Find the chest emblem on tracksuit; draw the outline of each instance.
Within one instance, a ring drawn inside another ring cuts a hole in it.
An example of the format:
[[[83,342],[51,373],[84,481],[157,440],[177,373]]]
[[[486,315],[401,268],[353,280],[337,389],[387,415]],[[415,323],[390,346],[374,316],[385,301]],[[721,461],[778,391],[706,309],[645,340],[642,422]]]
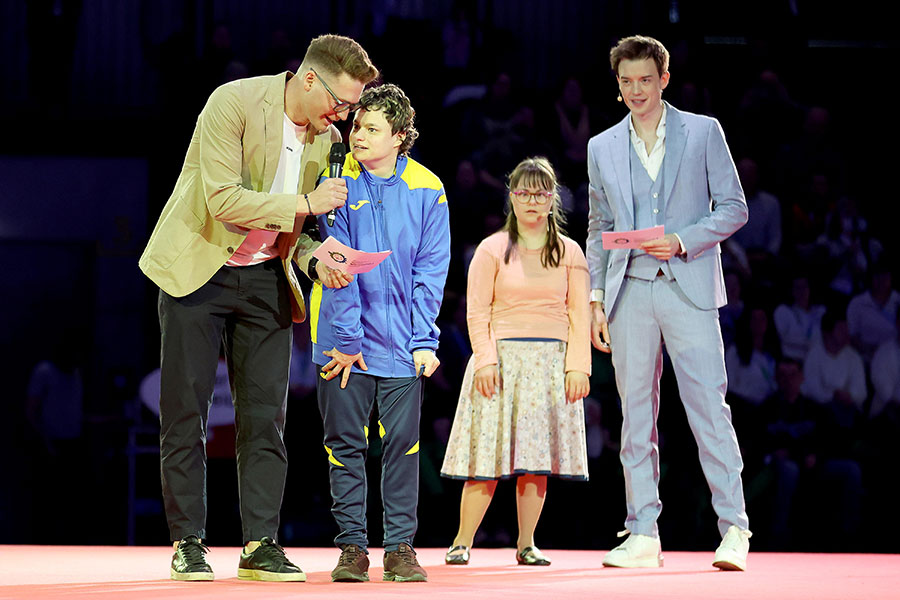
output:
[[[355,211],[360,209],[360,208],[366,204],[368,204],[371,202],[368,200],[361,200],[356,204],[352,204],[351,203],[350,208]]]

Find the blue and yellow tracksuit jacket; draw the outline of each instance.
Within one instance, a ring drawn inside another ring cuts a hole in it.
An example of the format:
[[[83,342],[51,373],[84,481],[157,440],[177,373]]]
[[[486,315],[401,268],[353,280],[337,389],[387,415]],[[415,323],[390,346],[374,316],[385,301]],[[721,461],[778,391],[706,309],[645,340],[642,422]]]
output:
[[[393,251],[390,255],[370,272],[356,275],[352,283],[342,289],[329,289],[316,282],[310,298],[310,322],[314,362],[322,366],[331,360],[322,352],[335,348],[346,354],[362,353],[370,375],[384,377],[416,377],[412,354],[415,349],[437,350],[439,330],[435,324],[440,308],[450,257],[449,213],[445,191],[439,178],[416,161],[405,156],[398,157],[394,175],[386,179],[371,175],[355,160],[348,155],[342,173],[349,190],[347,203],[337,210],[333,227],[329,227],[325,215],[319,217],[319,227],[323,239],[330,235],[352,248],[368,252]],[[353,372],[362,372],[354,365]]]

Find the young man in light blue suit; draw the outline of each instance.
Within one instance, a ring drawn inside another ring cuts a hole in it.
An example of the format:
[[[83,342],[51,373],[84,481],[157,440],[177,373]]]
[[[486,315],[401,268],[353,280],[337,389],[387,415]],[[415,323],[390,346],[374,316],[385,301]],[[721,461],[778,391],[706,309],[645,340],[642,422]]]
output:
[[[679,111],[661,99],[669,80],[669,54],[659,40],[635,35],[620,41],[611,51],[611,63],[629,114],[621,122],[589,140],[590,211],[587,250],[592,289],[592,340],[596,348],[611,353],[624,415],[620,455],[626,481],[626,541],[605,555],[603,565],[619,567],[657,567],[663,565],[657,522],[662,506],[658,492],[659,468],[657,421],[663,342],[675,368],[680,395],[697,444],[702,468],[709,485],[723,540],[712,563],[722,570],[745,570],[750,537],[741,480],[742,460],[725,396],[727,386],[723,346],[717,311],[726,301],[719,245],[748,220],[747,204],[721,128],[715,119]],[[666,233],[634,250],[602,248],[601,232],[639,229],[663,224]]]

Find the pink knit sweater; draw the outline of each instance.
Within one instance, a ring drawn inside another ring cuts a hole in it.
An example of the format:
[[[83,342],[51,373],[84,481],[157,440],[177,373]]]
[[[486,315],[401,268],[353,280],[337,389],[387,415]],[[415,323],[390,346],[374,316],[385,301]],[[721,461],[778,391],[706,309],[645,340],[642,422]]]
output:
[[[475,369],[498,363],[496,341],[511,338],[550,338],[568,342],[565,371],[578,371],[591,374],[589,293],[589,274],[584,253],[575,241],[563,236],[565,253],[558,268],[545,268],[541,266],[540,250],[527,250],[520,247],[513,251],[508,264],[504,264],[503,258],[508,242],[508,233],[504,231],[491,235],[480,243],[469,266],[467,294],[467,318],[469,334],[475,358]]]

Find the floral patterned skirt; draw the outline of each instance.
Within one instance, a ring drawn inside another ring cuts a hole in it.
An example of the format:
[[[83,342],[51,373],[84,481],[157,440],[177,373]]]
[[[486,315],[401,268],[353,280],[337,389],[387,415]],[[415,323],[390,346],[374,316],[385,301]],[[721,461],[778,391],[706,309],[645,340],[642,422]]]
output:
[[[499,340],[497,346],[502,387],[487,399],[474,388],[474,357],[470,359],[465,372],[458,404],[441,472],[446,477],[464,479],[499,479],[527,473],[552,475],[583,480],[588,478],[583,402],[566,403],[565,394],[565,365],[566,343],[557,341],[527,341]]]

